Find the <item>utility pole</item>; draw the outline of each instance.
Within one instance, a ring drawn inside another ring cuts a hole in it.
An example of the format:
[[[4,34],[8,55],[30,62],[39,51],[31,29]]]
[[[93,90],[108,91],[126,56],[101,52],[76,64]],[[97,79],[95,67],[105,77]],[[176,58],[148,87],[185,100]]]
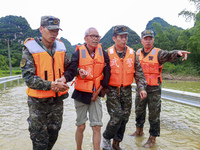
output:
[[[11,40],[7,39],[8,50],[9,64],[10,72],[10,76],[12,76],[12,67],[11,63],[10,50],[10,41]]]

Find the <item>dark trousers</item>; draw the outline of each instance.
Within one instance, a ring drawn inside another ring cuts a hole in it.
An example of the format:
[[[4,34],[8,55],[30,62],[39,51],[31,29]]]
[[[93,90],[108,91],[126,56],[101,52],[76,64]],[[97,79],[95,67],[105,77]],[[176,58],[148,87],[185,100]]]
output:
[[[27,120],[29,124],[29,127],[30,137],[32,141],[33,145],[33,150],[51,150],[55,143],[58,137],[58,133],[61,127],[62,122],[63,108],[63,101],[61,100],[57,101],[54,103],[50,103],[35,101],[33,98],[29,97],[28,96],[29,116]]]
[[[157,91],[151,92],[147,92],[147,96],[145,99],[141,100],[141,99],[138,92],[136,93],[135,104],[136,123],[136,127],[143,127],[145,122],[146,112],[146,106],[148,106],[149,114],[149,119],[150,127],[149,131],[150,135],[155,136],[160,136],[160,121],[161,103],[161,90]]]
[[[128,122],[131,111],[132,103],[132,93],[131,86],[126,86],[128,87],[119,87],[121,88],[115,87],[109,87],[109,93],[107,94],[107,98],[106,103],[108,112],[110,116],[110,119],[107,125],[106,129],[103,134],[104,138],[109,139],[113,138],[114,139],[121,142],[123,139],[124,134],[127,122]]]

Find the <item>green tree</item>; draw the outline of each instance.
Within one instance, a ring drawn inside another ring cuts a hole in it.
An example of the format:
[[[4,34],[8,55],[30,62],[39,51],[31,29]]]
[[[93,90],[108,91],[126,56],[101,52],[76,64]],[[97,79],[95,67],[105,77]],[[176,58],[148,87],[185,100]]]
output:
[[[9,68],[8,65],[8,59],[7,59],[2,55],[0,55],[0,69],[3,70],[7,70]]]
[[[186,18],[186,22],[187,21],[195,20],[194,21],[196,20],[196,15],[200,10],[200,0],[189,0],[189,2],[193,3],[195,5],[196,9],[197,10],[193,12],[186,10],[188,9],[185,9],[178,14],[180,16],[182,16]]]
[[[180,33],[179,37],[178,37],[176,45],[177,45],[177,49],[183,50],[187,50],[187,45],[188,41],[190,38],[191,34],[189,30],[182,30]]]
[[[194,28],[191,29],[192,33],[192,35],[189,40],[188,45],[189,48],[190,46],[189,50],[190,48],[191,52],[198,53],[200,53],[200,12],[196,15],[196,19],[194,20],[196,20],[195,24],[196,24]],[[191,48],[192,46],[192,50]]]
[[[187,50],[191,52],[190,56],[188,58],[192,67],[191,65],[191,69],[196,70],[195,74],[196,74],[200,75],[200,0],[188,0],[195,5],[196,9],[194,12],[190,11],[189,11],[186,9],[185,9],[179,13],[179,16],[182,16],[186,18],[186,21],[191,21],[192,19],[195,23],[195,26],[188,31],[184,32],[182,36],[181,36],[178,41],[180,46],[181,42],[184,47],[187,45]],[[184,42],[187,43],[187,44],[184,44]]]
[[[162,28],[161,24],[157,23],[153,23],[153,27],[155,31],[156,35],[154,39],[155,39],[154,42],[154,46],[162,49],[170,49],[171,42],[170,41],[165,33]]]
[[[195,24],[196,24],[194,28],[190,30],[192,31],[192,36],[189,38],[187,46],[188,49],[191,53],[191,60],[197,70],[197,71],[200,76],[200,14],[199,12],[196,16],[196,17],[195,21],[196,20]]]
[[[180,33],[182,29],[178,29],[177,27],[167,27],[165,31],[165,33],[170,42],[169,47],[170,45],[169,50],[173,50],[178,49],[177,43],[178,39],[178,38],[180,35]]]

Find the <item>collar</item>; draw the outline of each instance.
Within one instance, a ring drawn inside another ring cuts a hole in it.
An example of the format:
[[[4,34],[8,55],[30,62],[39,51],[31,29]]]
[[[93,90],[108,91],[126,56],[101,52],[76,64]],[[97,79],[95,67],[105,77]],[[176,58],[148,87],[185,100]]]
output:
[[[144,53],[146,53],[147,54],[152,51],[152,49],[155,47],[151,47],[153,48],[147,53],[145,52],[144,52],[144,48],[142,48],[141,52]]]
[[[127,48],[127,47],[126,45],[121,53],[126,52]],[[114,48],[116,52],[118,53],[120,52],[117,52],[116,47],[114,44]]]
[[[85,46],[89,54],[90,54],[90,52],[87,46],[87,44],[85,44]],[[91,52],[95,53],[95,49]]]

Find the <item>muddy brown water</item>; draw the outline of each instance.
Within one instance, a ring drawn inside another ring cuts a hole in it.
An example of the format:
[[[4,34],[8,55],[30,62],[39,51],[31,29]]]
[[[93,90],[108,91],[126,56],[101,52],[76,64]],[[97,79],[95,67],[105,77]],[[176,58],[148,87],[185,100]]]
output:
[[[180,104],[164,100],[162,100],[161,123],[161,136],[157,138],[155,147],[150,150],[200,150],[200,109],[198,108]],[[29,136],[27,119],[28,115],[27,96],[25,92],[26,90],[26,84],[22,84],[15,87],[9,88],[0,91],[0,150],[32,150],[32,144]],[[63,122],[62,127],[59,134],[59,137],[53,149],[54,150],[76,150],[75,133],[76,129],[75,122],[76,116],[73,99],[69,97],[64,100],[64,109]],[[147,119],[144,127],[144,131],[145,135],[142,137],[136,137],[138,138],[127,136],[131,133],[135,131],[134,99],[135,93],[133,93],[133,102],[132,113],[128,122],[125,133],[123,141],[120,143],[123,150],[147,150],[141,146],[147,141],[149,135],[148,131],[149,129],[149,124]],[[86,129],[84,133],[83,150],[93,150],[92,139],[92,130],[89,125],[88,120],[86,124]],[[103,110],[103,123],[102,132],[103,132],[109,119],[105,103],[105,98],[102,98]],[[70,88],[70,97],[73,90],[73,88]]]

